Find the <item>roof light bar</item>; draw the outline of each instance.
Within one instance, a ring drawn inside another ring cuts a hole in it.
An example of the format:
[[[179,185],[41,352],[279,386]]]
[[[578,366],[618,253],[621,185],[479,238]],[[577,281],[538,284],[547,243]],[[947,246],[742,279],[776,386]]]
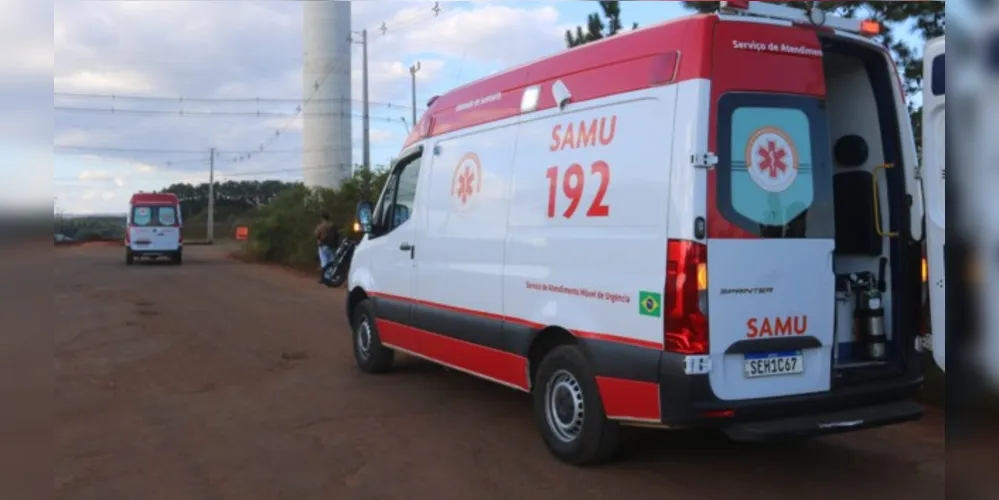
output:
[[[761,1],[739,0],[721,1],[721,8],[723,12],[738,13],[754,16],[785,20],[797,24],[813,25],[831,29],[871,36],[880,34],[881,27],[878,22],[870,20],[860,20],[828,15],[821,11],[810,11]]]

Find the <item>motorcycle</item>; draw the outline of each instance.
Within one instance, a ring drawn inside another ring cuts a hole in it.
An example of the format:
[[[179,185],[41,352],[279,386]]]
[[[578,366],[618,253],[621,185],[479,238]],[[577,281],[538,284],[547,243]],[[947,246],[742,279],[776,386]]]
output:
[[[322,282],[329,288],[336,288],[342,286],[346,280],[356,243],[348,238],[342,238],[332,258],[322,271]]]

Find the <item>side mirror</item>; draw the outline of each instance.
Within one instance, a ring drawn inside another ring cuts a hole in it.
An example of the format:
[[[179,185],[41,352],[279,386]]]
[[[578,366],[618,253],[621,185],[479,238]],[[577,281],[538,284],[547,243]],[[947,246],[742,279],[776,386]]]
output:
[[[370,233],[372,229],[373,205],[371,201],[362,201],[358,203],[356,210],[356,226],[361,233]]]

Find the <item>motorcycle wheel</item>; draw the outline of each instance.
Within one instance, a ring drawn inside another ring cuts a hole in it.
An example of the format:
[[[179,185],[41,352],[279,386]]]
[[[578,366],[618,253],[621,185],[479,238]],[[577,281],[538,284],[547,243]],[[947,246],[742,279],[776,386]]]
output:
[[[341,278],[340,283],[336,283],[337,278],[336,265],[331,263],[322,269],[322,281],[325,286],[329,288],[335,288],[341,285],[343,280]]]
[[[346,280],[346,275],[347,273],[342,270],[335,270],[331,278],[329,286],[333,288],[337,288],[343,285]]]

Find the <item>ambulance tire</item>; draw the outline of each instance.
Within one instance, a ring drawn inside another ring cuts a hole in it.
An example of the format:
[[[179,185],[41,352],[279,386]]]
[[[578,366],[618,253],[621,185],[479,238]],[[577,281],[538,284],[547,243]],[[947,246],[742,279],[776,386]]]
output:
[[[392,369],[394,358],[394,351],[386,347],[381,343],[372,305],[368,299],[358,303],[354,310],[354,319],[352,337],[354,355],[357,366],[364,372],[374,374],[386,373]]]
[[[128,249],[126,249],[125,254],[125,261],[126,265],[132,265],[134,262],[134,257],[132,252]]]
[[[182,251],[178,251],[171,256],[171,262],[175,265],[182,265],[183,263],[183,256]]]
[[[572,465],[587,465],[599,463],[611,458],[620,447],[620,424],[607,419],[598,390],[594,374],[589,362],[581,350],[572,344],[555,347],[544,359],[539,367],[533,387],[535,420],[550,451],[561,460]]]

